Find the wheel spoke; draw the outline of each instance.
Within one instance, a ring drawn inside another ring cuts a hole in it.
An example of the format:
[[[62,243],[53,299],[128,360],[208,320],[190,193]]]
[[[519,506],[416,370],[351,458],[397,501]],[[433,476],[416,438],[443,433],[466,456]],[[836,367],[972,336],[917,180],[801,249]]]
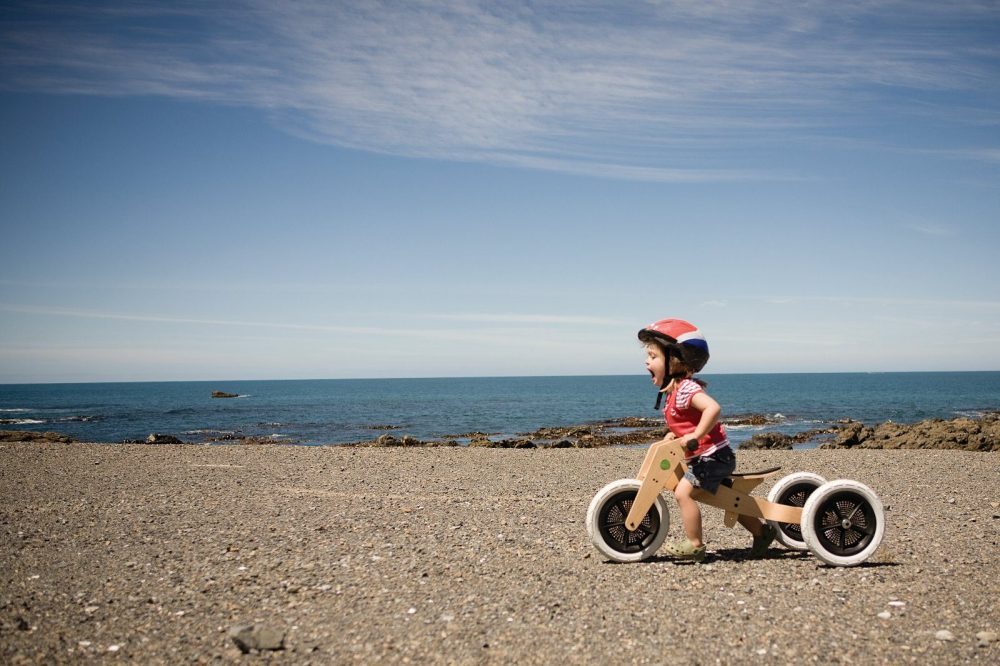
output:
[[[865,536],[869,536],[875,534],[876,527],[873,521],[866,521],[865,525],[853,525],[853,528],[861,534]]]
[[[626,523],[629,514],[634,504],[634,493],[625,492],[610,499],[601,512],[601,521],[599,529],[603,539],[611,548],[622,553],[639,553],[655,538],[659,528],[659,517],[655,508],[651,508],[649,512],[643,517],[635,530],[628,530]]]

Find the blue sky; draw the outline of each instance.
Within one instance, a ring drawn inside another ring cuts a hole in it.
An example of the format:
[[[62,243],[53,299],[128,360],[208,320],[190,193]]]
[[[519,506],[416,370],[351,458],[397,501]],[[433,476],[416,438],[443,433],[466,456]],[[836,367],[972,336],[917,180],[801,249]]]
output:
[[[993,2],[269,2],[3,3],[0,25],[0,382],[643,373],[635,330],[666,315],[687,318],[703,328],[714,354],[706,372],[1000,370],[1000,6]]]

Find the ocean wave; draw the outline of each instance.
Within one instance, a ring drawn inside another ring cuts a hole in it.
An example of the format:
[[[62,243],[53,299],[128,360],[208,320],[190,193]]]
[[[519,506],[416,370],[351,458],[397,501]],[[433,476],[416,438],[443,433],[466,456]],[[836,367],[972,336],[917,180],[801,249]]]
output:
[[[81,416],[70,416],[57,419],[58,422],[79,422],[88,423],[103,420],[104,417],[99,415],[83,415]]]
[[[977,409],[973,410],[958,410],[954,411],[955,416],[960,418],[979,419],[989,414],[996,413],[997,410],[993,409]]]
[[[43,420],[30,419],[24,418],[26,419],[0,419],[0,425],[35,425],[44,424],[48,422]]]
[[[0,413],[20,413],[32,411],[31,409],[25,408],[0,408]]]

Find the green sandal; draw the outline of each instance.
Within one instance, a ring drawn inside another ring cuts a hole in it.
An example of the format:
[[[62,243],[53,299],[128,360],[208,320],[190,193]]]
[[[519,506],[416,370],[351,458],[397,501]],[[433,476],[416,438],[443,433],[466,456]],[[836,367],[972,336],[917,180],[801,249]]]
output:
[[[706,553],[706,549],[704,545],[696,547],[687,539],[677,543],[668,545],[664,549],[665,553],[677,559],[696,562],[701,562],[705,559]]]
[[[765,523],[762,527],[761,534],[753,538],[753,542],[750,553],[752,558],[762,558],[766,553],[771,542],[776,538],[777,532],[776,528],[769,524]]]

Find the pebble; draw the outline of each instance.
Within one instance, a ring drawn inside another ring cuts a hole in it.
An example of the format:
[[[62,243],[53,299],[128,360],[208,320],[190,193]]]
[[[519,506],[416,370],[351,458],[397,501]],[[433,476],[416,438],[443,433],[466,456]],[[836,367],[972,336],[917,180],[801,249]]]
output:
[[[976,634],[977,642],[977,647],[988,647],[993,643],[997,642],[998,638],[997,632],[989,631],[981,631]]]
[[[887,620],[891,618],[891,613],[887,611],[883,611],[877,614],[877,615],[880,619]]]
[[[956,640],[954,634],[947,630],[940,630],[936,632],[935,636],[936,640],[950,642]]]
[[[258,624],[254,625],[240,625],[232,627],[229,632],[229,636],[242,653],[246,654],[253,650],[267,650],[271,651],[284,649],[284,634],[273,628]]]

